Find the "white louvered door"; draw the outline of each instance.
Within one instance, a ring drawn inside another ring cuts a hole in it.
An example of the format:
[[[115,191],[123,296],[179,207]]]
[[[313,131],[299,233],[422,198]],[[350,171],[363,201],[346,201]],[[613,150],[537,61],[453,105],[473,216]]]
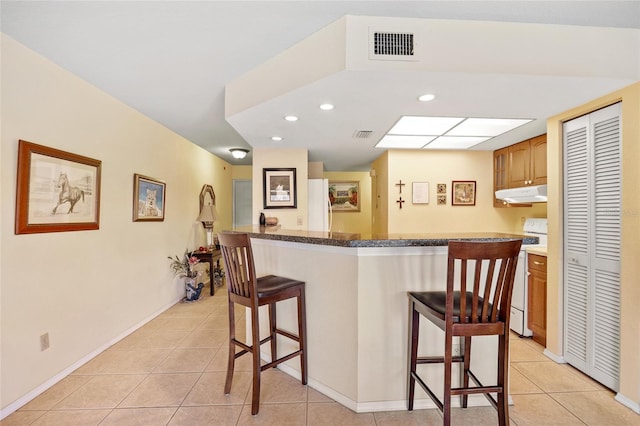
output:
[[[563,132],[565,168],[564,271],[564,357],[568,362],[608,387],[619,390],[620,289],[621,169],[620,103],[619,103],[565,123]]]

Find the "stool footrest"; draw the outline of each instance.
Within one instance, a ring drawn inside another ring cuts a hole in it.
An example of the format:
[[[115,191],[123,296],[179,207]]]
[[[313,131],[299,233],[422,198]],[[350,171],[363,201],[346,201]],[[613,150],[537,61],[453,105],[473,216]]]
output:
[[[503,393],[504,389],[500,386],[484,386],[470,370],[466,370],[469,376],[477,385],[477,387],[467,388],[451,388],[451,396],[455,396],[475,394],[484,394],[493,406],[497,408],[497,400],[491,396],[490,393]],[[425,382],[420,377],[416,372],[411,372],[411,375],[429,396],[441,411],[443,408],[443,404],[440,400],[431,390]],[[436,357],[426,357],[429,358],[438,358]]]
[[[425,364],[444,363],[444,357],[442,356],[431,356],[427,357],[418,357],[416,361],[417,364]],[[464,362],[464,357],[462,356],[456,356],[452,357],[452,362]]]
[[[299,342],[300,340],[299,336],[288,331],[276,328],[276,333],[280,334],[294,341]]]
[[[261,366],[261,371],[274,367],[280,364],[280,363],[284,362],[301,354],[302,353],[301,349],[290,354],[280,358],[276,360]]]
[[[431,390],[421,378],[415,372],[411,372],[411,375],[433,401],[442,412],[444,406],[443,404],[439,399]]]

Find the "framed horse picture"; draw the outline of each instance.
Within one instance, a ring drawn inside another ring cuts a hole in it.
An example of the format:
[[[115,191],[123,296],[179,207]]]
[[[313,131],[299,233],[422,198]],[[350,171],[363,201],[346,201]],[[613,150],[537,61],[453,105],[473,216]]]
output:
[[[166,185],[164,182],[145,176],[138,174],[134,174],[134,189],[133,212],[133,221],[164,221],[165,203],[165,195]]]
[[[18,154],[15,234],[21,234],[55,232],[99,229],[101,161],[22,140],[19,140]]]

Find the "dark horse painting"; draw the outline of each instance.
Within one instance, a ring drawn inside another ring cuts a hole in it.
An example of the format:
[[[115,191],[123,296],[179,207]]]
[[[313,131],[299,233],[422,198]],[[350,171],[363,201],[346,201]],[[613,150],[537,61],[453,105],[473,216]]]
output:
[[[76,204],[81,198],[84,203],[84,191],[77,187],[71,186],[66,173],[61,172],[58,180],[57,187],[61,188],[59,195],[58,201],[57,205],[53,208],[52,213],[55,214],[58,207],[63,204],[69,202],[70,206],[68,214],[72,213],[74,208]]]

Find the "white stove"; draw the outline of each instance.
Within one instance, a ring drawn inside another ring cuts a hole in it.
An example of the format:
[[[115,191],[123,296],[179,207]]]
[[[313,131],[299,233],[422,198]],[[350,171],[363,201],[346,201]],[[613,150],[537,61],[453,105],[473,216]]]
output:
[[[535,218],[530,218],[525,221],[523,228],[523,232],[525,235],[538,237],[540,243],[533,245],[523,245],[519,255],[512,297],[511,309],[510,328],[521,336],[529,337],[533,334],[527,327],[527,319],[528,315],[527,308],[528,280],[526,249],[533,247],[547,247],[547,219]]]

